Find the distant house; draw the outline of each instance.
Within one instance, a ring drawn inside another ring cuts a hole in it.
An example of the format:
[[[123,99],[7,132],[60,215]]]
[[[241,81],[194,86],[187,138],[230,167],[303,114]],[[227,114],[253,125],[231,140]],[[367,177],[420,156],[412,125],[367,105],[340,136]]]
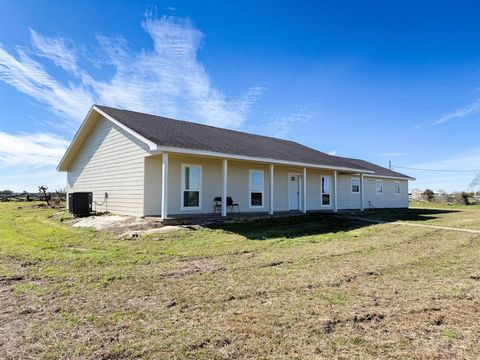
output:
[[[295,142],[230,130],[136,112],[95,105],[90,110],[57,168],[61,171],[67,172],[68,192],[93,191],[93,200],[98,203],[97,210],[107,210],[120,214],[139,216],[157,215],[163,217],[212,213],[217,209],[224,217],[231,209],[226,206],[228,196],[238,205],[240,212],[270,213],[293,211],[336,211],[340,209],[389,208],[408,208],[408,181],[410,177],[362,160],[334,156],[318,151]],[[108,200],[104,201],[104,194],[108,192]]]

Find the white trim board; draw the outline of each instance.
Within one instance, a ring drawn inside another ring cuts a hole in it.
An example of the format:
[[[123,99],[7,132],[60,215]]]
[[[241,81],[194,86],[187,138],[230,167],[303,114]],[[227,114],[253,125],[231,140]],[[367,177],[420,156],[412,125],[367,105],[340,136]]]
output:
[[[67,171],[67,168],[64,168],[64,164],[73,149],[81,136],[85,130],[86,126],[92,121],[91,118],[93,110],[129,134],[133,136],[141,141],[147,145],[150,151],[154,151],[158,149],[157,144],[147,139],[141,135],[136,132],[132,130],[101,110],[97,106],[93,105],[82,122],[74,137],[59,163],[56,168],[57,171]]]
[[[417,179],[410,177],[403,177],[391,176],[383,175],[369,174],[365,173],[364,177],[381,178],[392,179],[405,180],[409,180],[414,181]]]
[[[128,133],[137,138],[143,142],[147,145],[148,145],[150,150],[153,151],[158,149],[158,145],[150,140],[149,140],[131,129],[115,119],[95,106],[93,106],[93,110],[94,109],[100,114],[109,120],[113,123],[118,126],[124,130]]]

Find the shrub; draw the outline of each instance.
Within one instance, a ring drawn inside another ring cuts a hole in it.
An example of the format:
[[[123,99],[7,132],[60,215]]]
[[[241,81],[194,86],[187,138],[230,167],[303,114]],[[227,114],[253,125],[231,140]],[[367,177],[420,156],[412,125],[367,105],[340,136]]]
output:
[[[432,201],[434,198],[434,192],[432,190],[428,189],[426,189],[423,193],[424,197],[425,195],[428,201]]]

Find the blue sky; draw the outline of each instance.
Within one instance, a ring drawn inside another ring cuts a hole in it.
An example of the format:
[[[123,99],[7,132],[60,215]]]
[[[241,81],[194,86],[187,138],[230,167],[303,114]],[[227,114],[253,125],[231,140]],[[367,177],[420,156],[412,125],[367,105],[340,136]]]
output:
[[[480,6],[474,2],[405,1],[401,2],[369,1],[293,2],[151,1],[147,2],[87,1],[78,2],[2,0],[0,7],[0,187],[16,190],[37,190],[37,185],[46,184],[52,189],[65,186],[65,175],[56,173],[54,168],[92,103],[97,103],[291,139],[323,151],[343,156],[362,158],[384,166],[390,161],[397,166],[438,169],[480,169],[480,24],[477,18]],[[466,189],[474,176],[473,172],[450,173],[397,170],[418,178],[410,187],[442,189],[450,191]]]

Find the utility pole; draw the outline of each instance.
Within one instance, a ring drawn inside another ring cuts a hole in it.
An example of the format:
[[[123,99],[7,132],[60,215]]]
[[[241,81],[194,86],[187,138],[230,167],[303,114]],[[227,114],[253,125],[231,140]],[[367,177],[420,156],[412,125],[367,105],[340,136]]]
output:
[[[392,170],[391,159],[389,162],[389,170]]]

